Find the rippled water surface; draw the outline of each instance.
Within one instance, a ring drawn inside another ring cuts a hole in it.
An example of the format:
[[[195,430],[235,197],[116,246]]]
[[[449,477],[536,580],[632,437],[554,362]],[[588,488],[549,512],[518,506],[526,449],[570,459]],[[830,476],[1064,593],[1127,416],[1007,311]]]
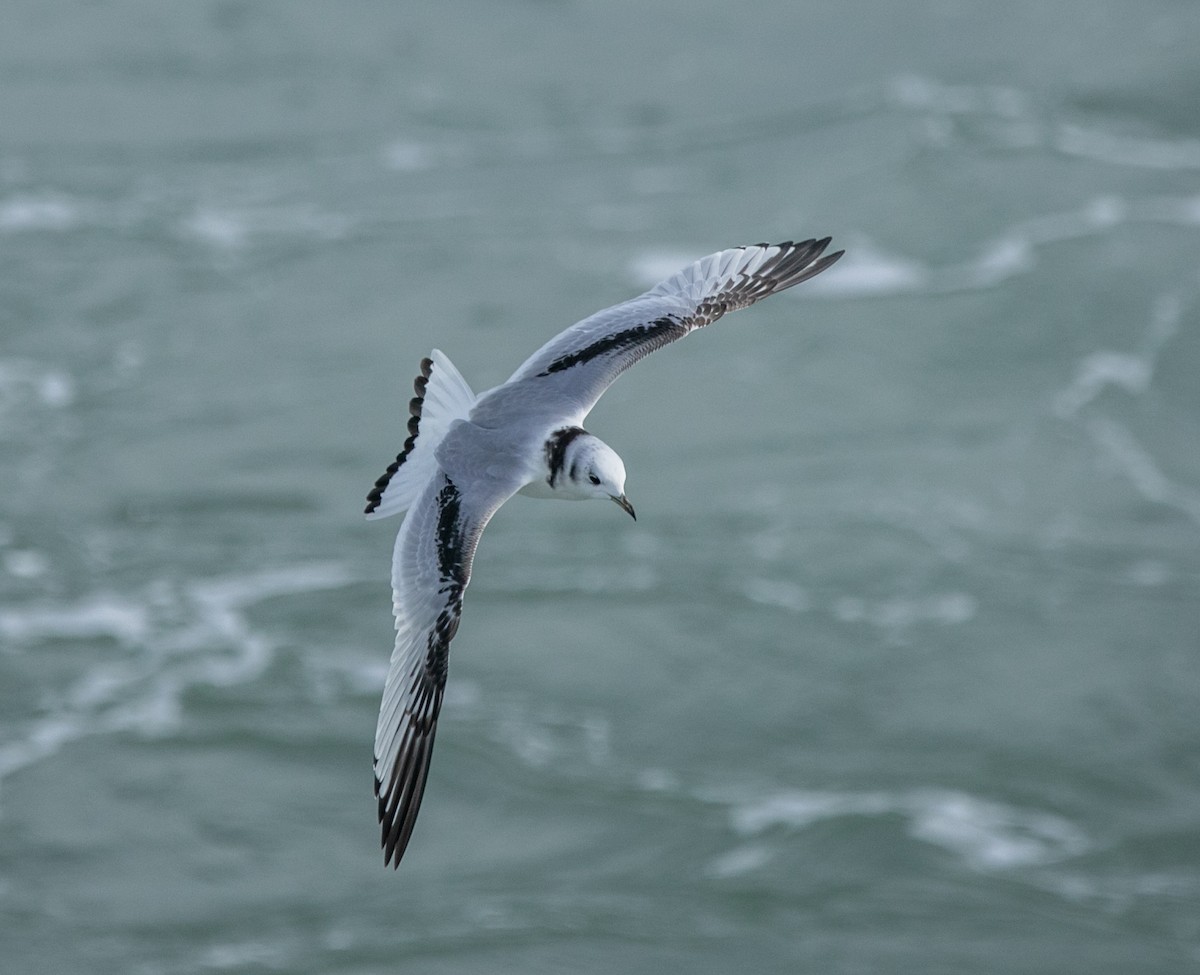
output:
[[[12,0],[0,52],[0,969],[23,973],[385,972],[1176,973],[1200,970],[1200,73],[1200,8],[1161,0],[1039,3],[510,3],[506,4],[50,3]],[[503,380],[535,346],[579,317],[636,293],[698,256],[736,243],[828,235],[848,254],[833,270],[645,361],[614,387],[588,421],[626,460],[636,524],[609,505],[552,505],[516,498],[490,524],[474,568],[422,816],[399,872],[383,869],[371,790],[371,740],[393,634],[387,574],[395,522],[363,523],[363,496],[402,444],[411,379],[431,347],[442,348],[480,390]]]

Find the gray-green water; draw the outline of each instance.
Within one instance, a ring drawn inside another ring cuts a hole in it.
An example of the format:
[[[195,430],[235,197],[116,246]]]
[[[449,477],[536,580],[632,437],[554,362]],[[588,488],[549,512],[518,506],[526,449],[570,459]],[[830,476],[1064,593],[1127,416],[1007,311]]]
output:
[[[1176,973],[1200,969],[1200,6],[1163,0],[1038,3],[568,3],[7,2],[0,34],[0,969],[7,973],[395,972]],[[588,424],[624,455],[637,524],[611,506],[512,501],[484,535],[459,637],[424,812],[399,873],[382,869],[369,770],[374,722],[392,636],[387,572],[395,523],[363,523],[363,495],[400,446],[412,375],[435,344],[485,389],[558,329],[706,253],[735,243],[829,234],[849,253],[835,270],[649,359],[614,386]]]

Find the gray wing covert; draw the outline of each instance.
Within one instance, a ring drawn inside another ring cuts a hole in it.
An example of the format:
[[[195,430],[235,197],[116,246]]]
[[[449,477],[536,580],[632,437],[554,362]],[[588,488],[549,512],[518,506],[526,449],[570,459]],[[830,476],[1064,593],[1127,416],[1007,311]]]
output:
[[[527,359],[508,382],[529,384],[528,396],[537,396],[533,383],[556,387],[541,395],[570,402],[581,411],[580,422],[615,378],[646,355],[723,316],[802,282],[824,270],[842,255],[840,251],[821,257],[831,239],[732,248],[709,256],[678,272],[641,296],[594,314],[560,333]]]

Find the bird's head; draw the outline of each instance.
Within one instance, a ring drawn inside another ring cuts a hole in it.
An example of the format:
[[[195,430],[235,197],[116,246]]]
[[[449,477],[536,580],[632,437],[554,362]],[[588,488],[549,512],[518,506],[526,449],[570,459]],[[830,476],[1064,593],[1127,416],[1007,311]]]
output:
[[[606,498],[612,500],[636,520],[636,513],[625,495],[626,472],[623,462],[617,453],[600,439],[589,433],[584,433],[569,441],[564,452],[562,468],[566,483],[563,487],[579,498]]]

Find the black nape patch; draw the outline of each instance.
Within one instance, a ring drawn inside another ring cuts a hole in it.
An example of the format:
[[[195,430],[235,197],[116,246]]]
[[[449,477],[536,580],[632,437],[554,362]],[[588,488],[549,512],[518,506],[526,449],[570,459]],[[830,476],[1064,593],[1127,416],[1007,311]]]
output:
[[[562,428],[553,432],[545,443],[545,458],[549,472],[547,480],[550,487],[554,488],[559,477],[562,473],[567,449],[572,442],[580,436],[588,432],[581,427],[574,426]]]

